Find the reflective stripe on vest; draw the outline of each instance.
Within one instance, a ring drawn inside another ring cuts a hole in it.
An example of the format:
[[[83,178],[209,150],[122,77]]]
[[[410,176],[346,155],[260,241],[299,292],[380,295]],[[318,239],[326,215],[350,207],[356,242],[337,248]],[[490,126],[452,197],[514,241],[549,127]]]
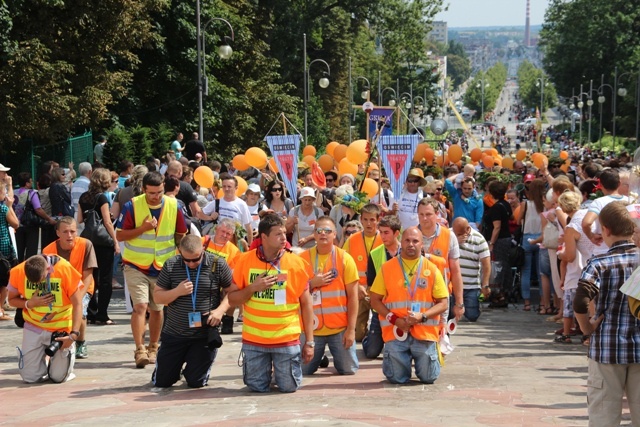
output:
[[[399,317],[406,317],[413,303],[420,303],[420,311],[424,312],[435,305],[432,292],[437,272],[437,267],[425,258],[422,269],[414,280],[425,279],[426,286],[422,288],[416,286],[415,296],[411,300],[406,285],[403,272],[399,262],[394,258],[382,264],[381,271],[385,280],[385,286],[387,294],[382,301],[387,308]],[[432,318],[428,318],[427,322],[417,324],[411,327],[409,332],[416,339],[437,342],[439,338],[440,324],[440,314]],[[396,339],[393,330],[394,326],[383,317],[379,316],[383,339],[386,342]]]
[[[82,277],[83,276],[84,266],[84,262],[87,244],[87,239],[77,236],[74,245],[70,253],[70,259],[66,259]],[[42,253],[48,255],[56,255],[60,256],[57,250],[57,241],[54,241],[42,250]],[[89,286],[87,290],[89,294],[93,295],[95,288],[95,284],[93,276],[92,274],[89,278]]]
[[[325,265],[324,272],[328,272],[334,267],[337,271],[337,277],[332,280],[328,285],[313,290],[320,293],[322,301],[320,305],[314,305],[313,310],[317,320],[315,330],[321,329],[325,326],[332,329],[346,328],[348,324],[347,307],[348,302],[344,279],[344,250],[334,246],[336,265],[332,265],[333,262],[330,254]],[[318,267],[315,264],[317,248],[315,247],[302,252],[301,257],[305,259],[314,269]]]
[[[177,213],[177,203],[176,199],[164,196],[161,210],[156,229],[152,229],[131,240],[125,241],[125,250],[123,254],[123,259],[142,270],[147,270],[153,265],[156,269],[160,270],[165,261],[175,254],[175,237]],[[136,228],[140,227],[150,214],[150,210],[147,204],[144,193],[132,199],[133,210]]]

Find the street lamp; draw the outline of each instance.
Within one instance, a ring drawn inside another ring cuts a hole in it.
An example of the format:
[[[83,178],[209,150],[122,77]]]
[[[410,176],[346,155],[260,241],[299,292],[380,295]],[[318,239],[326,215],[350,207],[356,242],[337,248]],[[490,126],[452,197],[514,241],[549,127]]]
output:
[[[485,77],[483,76],[480,81],[480,83],[476,84],[476,88],[481,88],[481,100],[482,98],[481,105],[481,122],[484,122],[484,106],[485,88],[490,86],[490,84],[489,83],[485,83]]]
[[[361,91],[361,96],[364,100],[369,101],[370,99],[370,91],[371,85],[369,81],[366,77],[359,76],[356,78],[356,82],[361,79],[365,81],[366,82],[362,92]]]
[[[317,62],[323,63],[326,67],[327,72],[324,72],[323,76],[318,83],[320,87],[324,89],[328,87],[330,83],[328,78],[325,76],[330,76],[330,67],[328,63],[321,59],[316,59],[310,62],[308,66],[307,65],[306,38],[306,32],[303,36],[303,53],[304,75],[304,139],[305,147],[308,143],[307,137],[308,131],[308,110],[309,92],[310,69],[313,64]]]
[[[410,114],[413,104],[413,95],[407,92],[402,92],[399,96],[402,101],[402,105],[406,108],[407,112],[407,123],[406,132],[410,131],[409,130],[409,123],[410,117],[409,119]]]
[[[384,93],[388,90],[392,92],[393,94],[393,98],[390,98],[388,104],[390,107],[394,107],[396,104],[395,98],[397,97],[397,93],[396,93],[395,89],[394,89],[390,87],[387,87],[382,90],[380,103],[383,104],[384,102]]]
[[[200,0],[197,0],[196,4],[197,56],[197,63],[198,71],[197,75],[198,93],[199,134],[200,140],[204,142],[203,119],[203,95],[208,95],[208,79],[206,75],[206,61],[205,46],[204,31],[209,24],[214,21],[220,21],[225,23],[229,28],[231,33],[231,37],[225,36],[224,41],[218,48],[218,53],[221,59],[226,60],[230,58],[233,52],[232,48],[229,45],[229,41],[234,41],[234,32],[230,23],[226,20],[222,18],[211,18],[201,30],[201,19]]]
[[[542,116],[545,110],[544,103],[544,87],[548,85],[548,80],[546,83],[544,74],[542,74],[542,77],[536,79],[536,86],[540,88],[541,95],[540,96],[540,120],[542,120]]]

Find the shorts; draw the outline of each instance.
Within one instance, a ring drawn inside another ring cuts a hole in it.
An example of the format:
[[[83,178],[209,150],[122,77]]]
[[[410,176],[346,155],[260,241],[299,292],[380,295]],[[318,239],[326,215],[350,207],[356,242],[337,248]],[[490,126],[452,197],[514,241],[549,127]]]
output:
[[[539,265],[540,273],[545,276],[551,279],[551,273],[552,275],[551,268],[550,259],[548,250],[542,247],[539,252]]]
[[[149,309],[152,311],[163,311],[163,305],[155,303],[153,299],[153,292],[156,286],[157,277],[151,277],[144,274],[132,266],[124,264],[124,273],[127,287],[134,305],[141,304],[148,304]]]
[[[563,304],[563,318],[574,318],[573,303],[576,293],[576,289],[564,289]]]

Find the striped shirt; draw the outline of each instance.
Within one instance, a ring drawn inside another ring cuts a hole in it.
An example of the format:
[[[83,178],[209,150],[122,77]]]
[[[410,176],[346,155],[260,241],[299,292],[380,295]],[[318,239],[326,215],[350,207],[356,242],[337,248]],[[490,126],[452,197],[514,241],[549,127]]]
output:
[[[196,293],[195,311],[201,313],[203,325],[205,320],[204,314],[218,307],[221,301],[221,289],[227,288],[231,283],[232,276],[230,269],[224,260],[205,251]],[[189,328],[189,313],[194,312],[192,301],[192,295],[184,295],[175,299],[172,303],[168,304],[163,328],[163,332],[172,336],[187,338],[200,337],[205,333],[205,328]],[[180,283],[188,278],[186,268],[181,255],[176,255],[165,262],[157,280],[157,287],[167,290],[175,289]],[[190,279],[193,283],[195,292],[197,269],[189,268]],[[214,260],[216,260],[213,273]]]
[[[587,263],[579,281],[579,287],[597,287],[599,291],[595,298],[596,302],[596,316],[604,315],[603,321],[594,332],[590,342],[588,357],[599,363],[608,364],[631,364],[640,363],[640,320],[633,317],[630,310],[627,296],[618,290],[640,264],[640,253],[633,243],[626,241],[620,241],[614,243],[606,254],[593,256]]]
[[[481,260],[490,256],[489,246],[482,234],[472,228],[469,236],[465,242],[459,245],[460,253],[459,261],[463,284],[463,289],[476,289],[481,287]]]

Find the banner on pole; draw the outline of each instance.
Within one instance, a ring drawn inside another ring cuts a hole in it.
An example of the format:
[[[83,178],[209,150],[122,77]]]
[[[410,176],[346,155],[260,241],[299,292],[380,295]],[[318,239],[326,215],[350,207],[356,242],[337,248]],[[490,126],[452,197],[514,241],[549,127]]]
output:
[[[391,188],[396,198],[400,197],[405,182],[412,163],[413,157],[419,143],[420,135],[397,135],[395,136],[382,136],[378,146],[382,163],[389,179]]]
[[[298,156],[300,145],[300,135],[295,134],[291,135],[283,135],[269,136],[265,137],[266,142],[279,170],[281,176],[288,191],[290,199],[297,205],[297,188]]]
[[[378,128],[378,123],[380,123],[380,136],[391,136],[393,129],[393,122],[391,118],[394,113],[396,109],[395,107],[375,107],[369,115],[369,135],[376,135]]]

